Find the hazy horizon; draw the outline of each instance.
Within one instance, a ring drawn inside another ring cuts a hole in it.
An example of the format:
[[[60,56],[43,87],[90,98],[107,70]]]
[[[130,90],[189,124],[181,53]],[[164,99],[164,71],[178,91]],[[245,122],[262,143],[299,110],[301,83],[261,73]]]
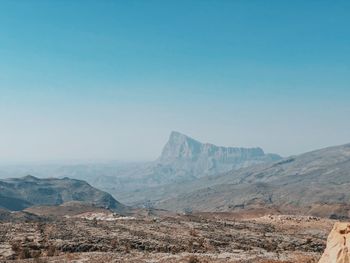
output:
[[[18,162],[60,160],[96,160],[147,161],[158,157],[172,130],[176,130],[200,141],[224,146],[261,147],[266,152],[289,156],[329,146],[349,143],[350,117],[350,18],[347,12],[350,2],[302,1],[285,2],[277,1],[178,1],[174,2],[154,1],[19,1],[1,1],[0,6],[0,86],[0,162]]]

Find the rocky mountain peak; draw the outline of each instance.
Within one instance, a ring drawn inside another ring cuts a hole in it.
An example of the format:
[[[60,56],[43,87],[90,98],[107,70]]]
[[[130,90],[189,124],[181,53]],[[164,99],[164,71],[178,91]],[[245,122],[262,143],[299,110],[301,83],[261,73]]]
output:
[[[184,158],[191,158],[193,157],[200,152],[200,149],[202,144],[198,141],[194,139],[179,132],[173,131],[170,135],[169,139],[162,151],[161,158],[163,160],[171,159]]]
[[[251,148],[229,147],[218,146],[208,143],[202,143],[180,132],[172,131],[168,141],[164,147],[161,155],[157,162],[161,164],[171,165],[171,170],[184,171],[184,170],[188,171],[196,177],[201,175],[212,174],[251,165],[257,163],[268,161],[272,161],[281,158],[277,155],[271,155],[265,154],[261,148]]]
[[[217,146],[213,144],[209,143],[202,143],[186,135],[176,131],[171,132],[171,133],[168,141],[163,149],[161,156],[161,159],[180,158],[192,159],[198,157],[198,155],[204,154],[209,156],[216,155],[234,155],[248,157],[257,157],[266,155],[262,149],[258,147],[252,148],[230,147]]]

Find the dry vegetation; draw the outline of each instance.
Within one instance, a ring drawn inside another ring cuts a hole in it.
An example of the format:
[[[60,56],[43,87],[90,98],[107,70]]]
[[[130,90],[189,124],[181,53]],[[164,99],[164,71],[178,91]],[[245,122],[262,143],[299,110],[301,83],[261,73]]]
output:
[[[0,262],[143,262],[154,263],[158,262],[195,263],[218,262],[265,263],[287,263],[297,262],[312,263],[317,261],[325,247],[325,241],[333,222],[329,220],[321,220],[317,218],[272,216],[246,219],[238,219],[228,214],[217,214],[158,216],[145,216],[134,219],[113,221],[89,220],[78,218],[59,218],[46,222],[6,222],[0,223]]]

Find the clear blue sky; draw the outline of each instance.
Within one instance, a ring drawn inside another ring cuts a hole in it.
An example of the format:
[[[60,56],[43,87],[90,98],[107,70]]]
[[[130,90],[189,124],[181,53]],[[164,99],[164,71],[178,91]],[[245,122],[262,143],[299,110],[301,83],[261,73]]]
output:
[[[327,146],[350,142],[350,1],[311,0],[289,1],[220,0],[182,1],[87,1],[68,0],[50,1],[1,0],[0,8],[0,160],[29,160],[102,158],[125,160],[149,160],[157,157],[171,130],[177,130],[199,139],[221,145],[242,146],[262,146],[266,151],[289,155]]]

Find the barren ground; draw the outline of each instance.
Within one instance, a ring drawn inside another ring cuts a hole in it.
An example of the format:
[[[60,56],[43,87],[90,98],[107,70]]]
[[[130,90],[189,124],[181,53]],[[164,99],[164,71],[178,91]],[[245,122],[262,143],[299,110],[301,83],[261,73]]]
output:
[[[327,236],[335,221],[313,217],[288,216],[280,215],[241,215],[226,213],[206,213],[191,215],[161,214],[155,215],[146,215],[134,217],[122,218],[115,216],[115,220],[92,220],[83,215],[68,218],[56,217],[50,221],[36,222],[0,222],[0,262],[146,262],[150,263],[173,262],[193,263],[206,262],[247,262],[278,263],[287,262],[310,263],[317,262],[325,247]]]

